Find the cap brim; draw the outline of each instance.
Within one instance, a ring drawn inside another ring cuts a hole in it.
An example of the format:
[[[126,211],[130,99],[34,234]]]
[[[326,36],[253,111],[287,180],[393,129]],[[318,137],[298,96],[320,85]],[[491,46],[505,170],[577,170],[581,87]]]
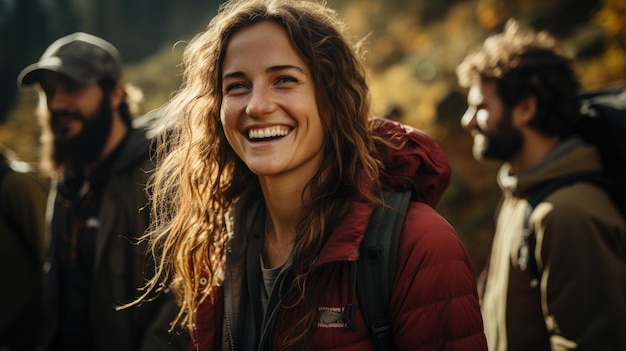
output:
[[[84,84],[92,82],[100,78],[92,72],[90,72],[82,66],[76,65],[72,65],[67,62],[63,62],[57,57],[50,57],[30,65],[23,69],[18,76],[17,82],[18,86],[26,86],[39,82],[41,73],[45,71],[57,72],[80,84]]]

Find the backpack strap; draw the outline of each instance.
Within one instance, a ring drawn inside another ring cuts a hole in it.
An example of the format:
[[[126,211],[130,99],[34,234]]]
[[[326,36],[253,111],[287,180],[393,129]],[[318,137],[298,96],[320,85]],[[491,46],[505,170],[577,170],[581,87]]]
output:
[[[608,190],[610,186],[608,179],[601,173],[586,173],[562,177],[544,182],[534,187],[526,197],[528,204],[524,218],[518,260],[521,270],[524,271],[528,270],[534,278],[532,284],[537,284],[541,275],[534,254],[536,243],[536,238],[529,226],[530,217],[535,207],[553,192],[562,187],[568,185],[578,182],[586,182],[598,185],[604,189]]]
[[[392,326],[389,316],[389,309],[391,297],[397,266],[397,255],[400,238],[406,212],[413,195],[412,191],[404,192],[384,192],[384,205],[379,205],[374,211],[364,238],[359,250],[360,254],[357,263],[357,291],[360,303],[360,307],[372,338],[378,350],[391,350],[395,349],[393,341]]]

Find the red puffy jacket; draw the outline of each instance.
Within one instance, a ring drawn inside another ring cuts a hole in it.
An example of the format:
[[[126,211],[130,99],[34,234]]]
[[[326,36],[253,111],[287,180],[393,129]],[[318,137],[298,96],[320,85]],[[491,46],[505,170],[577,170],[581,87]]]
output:
[[[389,313],[393,322],[393,335],[398,350],[487,350],[473,270],[465,249],[451,226],[432,209],[449,183],[450,169],[444,154],[434,141],[415,129],[385,120],[375,120],[375,133],[391,138],[406,138],[410,142],[401,150],[386,149],[379,152],[385,168],[381,170],[381,181],[395,190],[406,190],[412,185],[401,176],[410,176],[420,189],[420,202],[413,202],[408,210],[399,246],[398,265]],[[358,249],[368,225],[374,205],[356,196],[353,201],[349,212],[330,236],[315,262],[310,274],[318,275],[323,285],[318,296],[319,322],[311,340],[311,350],[367,351],[375,349],[370,338],[349,278],[350,264],[358,258]],[[199,306],[194,343],[196,350],[238,350],[250,334],[244,327],[243,296],[247,296],[249,277],[245,272],[250,263],[245,260],[247,247],[252,246],[258,231],[255,218],[262,217],[262,202],[257,198],[249,199],[244,196],[239,202],[226,278],[223,287],[217,288],[212,296]],[[278,307],[272,331],[265,342],[270,343],[270,350],[289,350],[283,344],[286,329],[302,317],[292,309]],[[356,330],[348,329],[341,313],[348,303],[354,303]],[[287,289],[283,302],[294,298],[294,291]]]

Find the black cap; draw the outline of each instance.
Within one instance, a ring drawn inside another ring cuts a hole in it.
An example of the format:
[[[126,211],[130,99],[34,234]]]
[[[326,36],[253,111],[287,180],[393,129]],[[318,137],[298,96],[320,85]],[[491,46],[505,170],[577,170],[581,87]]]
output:
[[[82,32],[77,32],[58,39],[49,46],[37,62],[28,66],[22,70],[18,76],[18,86],[29,85],[39,81],[39,76],[42,71],[53,71],[64,75],[80,84],[85,84],[93,82],[105,77],[117,80],[121,79],[122,73],[122,60],[118,50],[110,43],[98,37]]]

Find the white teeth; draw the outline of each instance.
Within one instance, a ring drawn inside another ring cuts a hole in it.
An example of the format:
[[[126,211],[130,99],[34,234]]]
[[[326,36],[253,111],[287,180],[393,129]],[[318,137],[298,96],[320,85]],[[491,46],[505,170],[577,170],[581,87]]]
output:
[[[256,139],[267,138],[271,137],[284,136],[288,134],[289,130],[285,128],[275,127],[269,127],[271,128],[257,129],[251,129],[248,134],[250,139]]]

